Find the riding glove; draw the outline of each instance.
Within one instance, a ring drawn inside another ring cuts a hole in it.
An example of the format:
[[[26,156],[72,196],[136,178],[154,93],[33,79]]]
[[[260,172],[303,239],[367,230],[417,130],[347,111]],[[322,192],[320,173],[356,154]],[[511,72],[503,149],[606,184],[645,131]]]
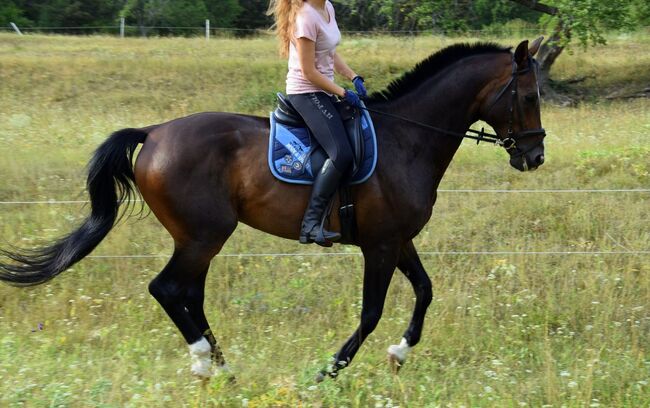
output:
[[[346,89],[345,92],[344,100],[353,107],[362,108],[361,101],[358,94],[353,91]]]
[[[352,79],[352,81],[355,87],[355,89],[357,93],[361,98],[365,98],[367,95],[367,91],[364,85],[364,78],[358,75]]]

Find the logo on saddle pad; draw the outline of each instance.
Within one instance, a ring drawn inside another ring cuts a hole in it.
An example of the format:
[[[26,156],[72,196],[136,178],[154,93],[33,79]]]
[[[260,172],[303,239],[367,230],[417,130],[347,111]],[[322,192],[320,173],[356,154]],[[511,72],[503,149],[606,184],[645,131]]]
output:
[[[269,168],[274,176],[282,181],[294,184],[313,184],[313,175],[319,171],[326,157],[324,151],[312,136],[308,128],[294,127],[278,122],[272,112],[270,118],[270,133],[268,157]],[[363,110],[361,120],[361,127],[363,135],[363,157],[359,165],[359,169],[351,179],[350,184],[361,184],[370,178],[376,166],[377,158],[377,144],[375,131],[369,114]]]

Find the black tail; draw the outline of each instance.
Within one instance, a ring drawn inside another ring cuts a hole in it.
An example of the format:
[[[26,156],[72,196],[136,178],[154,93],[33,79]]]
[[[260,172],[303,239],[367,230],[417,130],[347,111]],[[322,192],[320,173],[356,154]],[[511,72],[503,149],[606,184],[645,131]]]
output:
[[[47,282],[92,252],[113,227],[116,221],[120,204],[136,196],[132,160],[138,144],[143,143],[149,133],[138,129],[123,129],[112,134],[95,152],[89,164],[87,187],[90,197],[92,212],[77,230],[46,247],[15,252],[1,251],[0,256],[4,256],[16,262],[11,264],[0,263],[0,280],[19,286],[30,286]]]

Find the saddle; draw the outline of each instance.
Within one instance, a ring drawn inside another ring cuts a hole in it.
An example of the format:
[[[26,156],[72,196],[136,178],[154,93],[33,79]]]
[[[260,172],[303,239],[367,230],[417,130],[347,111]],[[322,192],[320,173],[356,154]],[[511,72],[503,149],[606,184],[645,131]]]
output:
[[[353,154],[353,163],[351,171],[345,176],[349,180],[353,180],[361,168],[364,157],[364,151],[365,145],[362,124],[362,114],[355,108],[344,102],[340,102],[334,103],[343,121],[343,122]],[[274,119],[278,123],[295,128],[308,128],[304,120],[282,93],[277,93],[278,106],[273,113]],[[323,164],[319,162],[320,166],[312,166],[313,171],[318,171]],[[313,155],[317,149],[312,149]]]

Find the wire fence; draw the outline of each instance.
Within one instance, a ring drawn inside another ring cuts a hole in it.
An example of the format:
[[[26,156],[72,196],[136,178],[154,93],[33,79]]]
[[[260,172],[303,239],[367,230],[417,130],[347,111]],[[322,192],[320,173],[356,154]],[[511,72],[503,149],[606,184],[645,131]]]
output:
[[[597,256],[650,255],[650,250],[593,251],[580,251],[565,250],[561,251],[422,251],[418,253],[423,256],[534,256]],[[446,193],[650,193],[650,189],[609,189],[593,190],[575,189],[553,190],[481,190],[458,189],[454,190],[437,190]],[[216,258],[253,258],[304,257],[331,257],[362,256],[362,252],[330,252],[308,253],[234,253],[218,254]],[[142,255],[91,255],[86,258],[97,260],[106,259],[167,259],[170,255],[160,254],[146,254]],[[46,201],[5,201],[0,203],[6,205],[41,204],[89,204],[88,200],[80,200],[60,201],[48,200]],[[142,202],[142,200],[130,200],[130,202]]]
[[[626,250],[617,251],[603,250],[579,251],[567,250],[545,251],[422,251],[418,253],[423,256],[550,256],[637,256],[650,255],[650,250]],[[576,194],[587,193],[591,194],[608,193],[650,193],[650,189],[639,188],[635,189],[441,189],[437,192],[448,193],[466,193],[493,194],[509,193],[518,194],[538,193],[557,194]],[[254,258],[303,257],[331,257],[362,256],[362,252],[328,252],[306,253],[234,253],[218,254],[216,258]],[[36,204],[55,205],[78,204],[90,204],[88,200],[72,200],[66,201],[42,200],[40,201],[0,201],[0,205],[29,205]],[[146,254],[142,255],[91,255],[86,258],[97,260],[108,259],[167,259],[170,255],[158,254]],[[142,200],[130,200],[130,202],[142,202]]]
[[[19,32],[30,33],[61,33],[83,35],[94,34],[113,35],[125,37],[139,37],[180,34],[185,36],[189,35],[198,36],[260,36],[274,34],[270,28],[246,28],[224,27],[212,27],[207,24],[203,26],[144,26],[122,25],[88,26],[19,26]],[[503,36],[521,34],[539,35],[545,29],[530,27],[497,27],[488,29],[460,30],[394,30],[379,29],[373,30],[341,30],[343,34],[364,36],[383,35],[406,36],[441,35],[449,36],[488,35]],[[0,27],[0,31],[16,31],[15,26]]]
[[[458,193],[469,194],[473,193],[486,194],[500,194],[504,193],[517,194],[585,194],[597,194],[601,193],[605,194],[618,193],[650,193],[650,189],[640,188],[634,189],[440,189],[436,191],[439,193]],[[61,205],[84,204],[89,204],[90,200],[52,200],[34,200],[0,201],[0,205]],[[131,200],[127,202],[139,203],[143,200]]]
[[[557,256],[639,256],[650,255],[650,251],[646,250],[626,250],[622,251],[418,251],[419,256]],[[233,253],[217,254],[214,258],[287,258],[302,257],[306,258],[319,257],[360,257],[364,255],[359,251],[354,252],[336,252],[280,253]],[[169,259],[171,254],[144,254],[142,255],[89,255],[84,259],[103,260],[126,259],[139,260],[164,259]],[[3,258],[7,259],[7,256],[0,255],[0,259]]]

